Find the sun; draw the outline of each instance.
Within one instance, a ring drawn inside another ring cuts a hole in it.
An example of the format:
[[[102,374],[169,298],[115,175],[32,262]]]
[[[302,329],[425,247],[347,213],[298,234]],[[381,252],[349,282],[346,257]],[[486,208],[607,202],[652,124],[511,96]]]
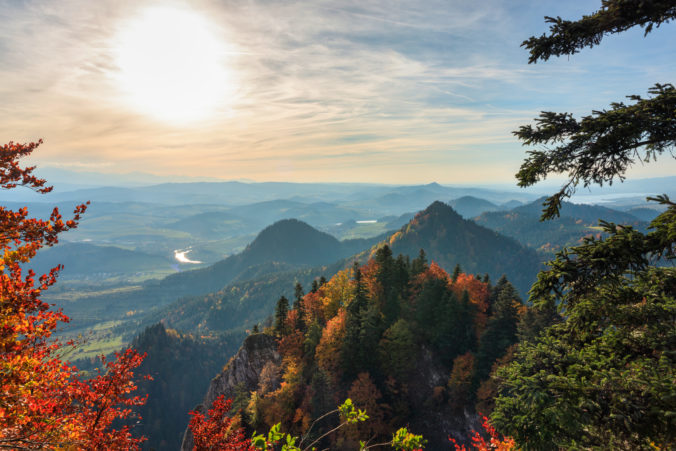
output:
[[[191,123],[207,119],[228,104],[228,98],[232,95],[233,81],[227,66],[229,53],[224,42],[214,30],[213,24],[204,16],[193,10],[170,7],[151,7],[141,11],[135,16],[121,25],[113,46],[115,63],[118,69],[115,78],[127,104],[142,113],[162,121],[178,124]]]

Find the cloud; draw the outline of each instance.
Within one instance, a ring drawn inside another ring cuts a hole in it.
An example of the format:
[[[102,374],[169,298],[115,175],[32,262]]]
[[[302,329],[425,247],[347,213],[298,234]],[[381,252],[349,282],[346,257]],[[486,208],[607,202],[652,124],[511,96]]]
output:
[[[72,167],[104,164],[123,173],[137,166],[158,173],[264,180],[269,177],[309,180],[407,182],[452,181],[461,177],[482,180],[510,180],[524,153],[510,132],[535,117],[541,109],[566,110],[581,114],[627,95],[673,74],[675,50],[650,40],[650,53],[640,44],[622,45],[622,61],[610,49],[529,67],[520,42],[530,33],[544,32],[540,11],[551,14],[584,11],[588,2],[506,2],[495,0],[480,2],[450,1],[229,1],[199,0],[194,2],[47,0],[17,2],[0,0],[0,67],[0,136],[15,140],[46,139],[35,161]],[[210,119],[181,126],[151,119],[125,101],[116,82],[116,65],[113,53],[115,34],[143,8],[159,3],[191,8],[211,20],[218,37],[228,44],[227,63],[233,75],[232,92]],[[675,37],[661,26],[662,40]],[[644,52],[656,60],[642,65]]]

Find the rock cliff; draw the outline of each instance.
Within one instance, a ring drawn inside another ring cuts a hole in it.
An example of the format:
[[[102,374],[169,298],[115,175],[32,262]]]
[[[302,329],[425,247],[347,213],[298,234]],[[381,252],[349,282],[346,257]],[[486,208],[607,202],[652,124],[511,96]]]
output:
[[[270,363],[277,365],[281,364],[281,357],[277,350],[276,340],[272,336],[261,334],[255,334],[247,337],[236,355],[230,360],[221,373],[212,380],[202,404],[198,405],[195,410],[205,413],[219,395],[224,395],[226,399],[235,397],[238,390],[252,391],[257,389],[261,372],[266,365]],[[185,431],[181,451],[193,451],[193,437],[188,427]]]

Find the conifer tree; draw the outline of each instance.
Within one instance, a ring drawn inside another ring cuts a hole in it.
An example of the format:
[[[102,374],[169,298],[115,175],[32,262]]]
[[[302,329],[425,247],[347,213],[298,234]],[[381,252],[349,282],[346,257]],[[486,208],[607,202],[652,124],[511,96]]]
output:
[[[663,263],[676,256],[676,205],[665,196],[652,198],[667,209],[651,222],[651,231],[644,234],[630,227],[601,222],[606,238],[587,238],[582,245],[560,251],[530,290],[530,300],[537,307],[546,309],[557,303],[564,319],[553,325],[535,339],[521,344],[512,363],[497,373],[501,384],[492,416],[498,429],[513,435],[519,445],[526,448],[671,449],[676,441],[676,354],[673,347],[676,342],[676,269]],[[542,148],[530,151],[517,176],[520,186],[530,186],[552,173],[568,173],[562,189],[545,201],[544,219],[558,215],[562,200],[571,195],[579,184],[586,186],[622,180],[628,167],[637,159],[647,162],[676,146],[676,90],[671,84],[658,84],[649,90],[649,97],[630,96],[630,104],[619,102],[578,120],[568,113],[542,112],[535,127],[527,125],[514,133],[526,144]],[[551,34],[528,39],[523,45],[530,50],[530,63],[553,56],[570,55],[585,47],[599,44],[603,36],[640,26],[648,33],[655,27],[676,19],[675,1],[604,0],[600,10],[577,21],[548,17]]]
[[[302,331],[305,331],[306,326],[305,321],[305,313],[303,309],[303,298],[304,294],[302,285],[298,281],[295,286],[294,293],[294,299],[293,308],[297,313],[297,321],[296,319],[297,328]]]
[[[367,332],[364,328],[365,319],[367,316],[368,300],[359,263],[355,262],[354,268],[355,295],[346,308],[347,313],[345,327],[345,335],[341,352],[341,366],[344,372],[344,377],[349,380],[353,379],[360,371],[364,371],[364,366],[369,358],[365,354],[363,339]],[[370,320],[373,320],[373,311],[368,315],[371,316]]]
[[[452,281],[455,282],[456,282],[459,276],[462,272],[460,264],[456,264],[452,276]]]
[[[383,335],[378,347],[378,354],[380,361],[380,365],[383,370],[384,374],[391,375],[403,382],[408,376],[414,365],[417,348],[414,335],[410,329],[409,325],[405,319],[400,319],[386,330]]]
[[[304,295],[304,293],[302,285],[298,282],[297,282],[294,289],[294,303],[293,307],[294,309],[298,309]]]
[[[391,249],[386,245],[376,251],[375,260],[378,265],[377,280],[383,289],[382,310],[384,317],[385,327],[387,327],[395,321],[399,317],[400,309],[400,302],[399,293],[401,288],[397,279],[401,276],[397,271]]]
[[[411,262],[411,276],[415,276],[424,272],[427,268],[427,260],[426,255],[423,249],[420,249],[419,256]]]
[[[281,337],[288,333],[287,321],[287,317],[289,308],[289,301],[285,296],[281,296],[277,303],[274,318],[275,316],[274,330],[276,335]]]
[[[517,342],[518,308],[521,303],[520,296],[512,284],[505,280],[499,286],[495,301],[492,307],[492,314],[489,318],[486,329],[482,335],[476,356],[475,387],[483,380],[489,376],[493,363],[504,355],[509,347]]]

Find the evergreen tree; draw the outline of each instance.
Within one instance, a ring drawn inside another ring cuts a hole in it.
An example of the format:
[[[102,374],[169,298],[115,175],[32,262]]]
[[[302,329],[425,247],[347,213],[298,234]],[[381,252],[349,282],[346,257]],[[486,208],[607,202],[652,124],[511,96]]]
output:
[[[456,264],[452,276],[452,281],[455,282],[456,282],[459,276],[462,272],[460,264]]]
[[[317,321],[313,321],[311,325],[309,326],[306,335],[305,333],[304,348],[304,352],[306,356],[314,357],[315,350],[320,341],[322,334],[322,327]]]
[[[438,351],[444,363],[450,366],[454,359],[459,355],[475,349],[476,345],[476,338],[475,321],[476,309],[470,301],[468,291],[464,290],[462,298],[460,302],[452,292],[446,291],[438,301],[438,306],[434,320],[431,341]]]
[[[367,291],[363,281],[362,273],[358,263],[355,261],[354,266],[355,294],[354,298],[347,306],[348,315],[358,316],[367,306]]]
[[[402,275],[397,267],[389,246],[385,245],[376,251],[375,260],[378,265],[377,279],[383,289],[382,299],[380,300],[384,317],[385,327],[389,326],[399,317],[400,311],[400,293],[401,287],[399,284],[403,281],[399,280]]]
[[[511,283],[505,281],[499,284],[496,299],[492,307],[492,314],[489,318],[486,328],[481,337],[476,357],[475,370],[475,387],[483,380],[489,376],[493,363],[504,355],[509,347],[517,342],[518,306],[522,303],[518,293]]]
[[[391,375],[400,381],[405,381],[415,364],[417,347],[414,336],[406,320],[400,319],[386,330],[383,335],[378,347],[378,355],[380,362],[380,366],[384,374]]]
[[[676,441],[675,329],[676,301],[676,268],[657,265],[676,256],[676,205],[665,196],[652,198],[668,208],[650,223],[652,231],[645,234],[630,228],[602,222],[605,239],[587,238],[582,245],[559,252],[531,289],[529,298],[536,307],[548,308],[557,303],[565,317],[534,340],[521,344],[512,363],[498,373],[501,386],[492,417],[498,427],[527,448],[671,449]],[[530,151],[517,176],[520,186],[530,186],[551,173],[568,173],[568,179],[561,190],[546,200],[543,219],[557,216],[563,199],[570,196],[578,184],[587,186],[621,179],[636,157],[646,162],[676,146],[676,89],[671,85],[657,85],[649,90],[650,97],[630,96],[631,104],[615,103],[607,110],[596,111],[578,121],[567,113],[542,112],[536,127],[524,126],[515,134],[528,145],[536,145],[545,149]],[[531,38],[523,43],[531,52],[530,61],[547,60],[550,56],[569,55],[599,43],[604,35],[623,31],[638,25],[650,32],[653,28],[676,18],[675,1],[604,0],[600,10],[575,22],[549,17],[551,34]]]
[[[304,295],[304,293],[302,285],[298,282],[297,282],[294,289],[294,303],[293,307],[294,309],[298,309]]]
[[[341,364],[346,380],[352,380],[359,372],[364,370],[361,365],[364,364],[365,359],[362,351],[362,324],[368,308],[368,299],[366,293],[366,289],[363,282],[362,275],[358,262],[354,262],[355,296],[346,307],[346,312],[345,335],[341,351]]]
[[[417,325],[417,333],[426,340],[431,340],[439,334],[437,328],[439,319],[447,316],[449,314],[439,313],[439,306],[442,299],[453,296],[449,289],[445,280],[435,278],[424,282],[414,301],[415,303],[415,317]]]
[[[285,296],[281,296],[277,303],[274,318],[275,316],[274,330],[276,335],[281,337],[288,333],[287,317],[289,308],[289,301]]]
[[[526,311],[519,320],[517,328],[518,341],[522,342],[535,340],[546,328],[562,320],[557,310],[557,307],[553,298],[550,298],[538,304],[530,307]]]
[[[423,249],[420,249],[418,257],[411,262],[411,276],[413,277],[424,272],[427,268],[427,260],[426,255]]]
[[[305,331],[305,313],[302,304],[304,293],[302,285],[298,281],[295,286],[294,293],[294,299],[293,308],[297,313],[297,328],[302,331]]]
[[[361,316],[361,321],[359,331],[359,346],[355,349],[353,349],[353,353],[359,372],[367,372],[376,377],[380,374],[377,349],[384,329],[384,324],[383,317],[376,304],[371,302]]]

